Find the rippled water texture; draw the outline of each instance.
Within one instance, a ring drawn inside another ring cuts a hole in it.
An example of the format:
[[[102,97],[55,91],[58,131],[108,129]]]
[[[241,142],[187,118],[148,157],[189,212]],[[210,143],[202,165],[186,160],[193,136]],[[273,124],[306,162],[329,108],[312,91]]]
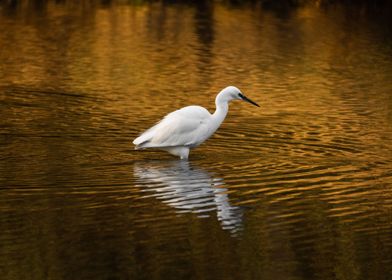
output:
[[[1,108],[0,145],[0,272],[3,279],[392,279],[392,34],[389,20],[359,5],[306,6],[285,8],[258,4],[233,5],[200,1],[195,4],[156,3],[136,4],[102,4],[84,1],[0,1],[0,104]],[[233,102],[225,122],[213,137],[191,153],[189,162],[181,161],[162,151],[134,151],[131,141],[167,113],[183,106],[197,103],[213,111],[215,94],[227,85],[234,85],[262,106],[258,108],[243,102]]]

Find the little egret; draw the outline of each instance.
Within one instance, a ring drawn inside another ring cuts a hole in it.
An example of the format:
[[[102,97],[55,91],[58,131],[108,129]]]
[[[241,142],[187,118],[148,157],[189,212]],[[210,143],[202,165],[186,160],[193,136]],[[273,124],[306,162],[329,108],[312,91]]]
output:
[[[217,95],[215,100],[216,108],[215,112],[211,115],[205,108],[198,106],[188,106],[170,113],[164,117],[161,121],[143,133],[132,142],[136,145],[135,149],[156,148],[166,151],[173,155],[178,156],[182,159],[188,159],[190,149],[197,147],[211,136],[219,127],[227,115],[228,109],[228,103],[232,100],[242,100],[250,103],[256,106],[260,107],[259,105],[242,94],[240,90],[233,86],[228,86]]]

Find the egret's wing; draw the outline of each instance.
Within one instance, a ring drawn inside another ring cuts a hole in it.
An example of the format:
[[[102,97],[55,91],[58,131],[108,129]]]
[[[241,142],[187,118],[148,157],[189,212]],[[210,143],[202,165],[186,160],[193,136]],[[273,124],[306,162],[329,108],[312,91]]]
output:
[[[156,147],[188,146],[196,145],[208,138],[209,130],[208,122],[211,116],[209,112],[202,107],[196,106],[189,106],[173,112],[169,114],[161,121],[134,140],[134,144],[141,148]]]

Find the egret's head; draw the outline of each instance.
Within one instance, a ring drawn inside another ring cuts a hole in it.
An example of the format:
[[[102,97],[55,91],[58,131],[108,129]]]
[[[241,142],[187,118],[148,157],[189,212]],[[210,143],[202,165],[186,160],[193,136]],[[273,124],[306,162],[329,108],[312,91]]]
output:
[[[227,87],[221,91],[221,95],[222,94],[227,98],[224,98],[228,101],[235,100],[242,100],[247,102],[253,105],[260,107],[258,104],[248,98],[236,87],[232,86],[229,86]]]

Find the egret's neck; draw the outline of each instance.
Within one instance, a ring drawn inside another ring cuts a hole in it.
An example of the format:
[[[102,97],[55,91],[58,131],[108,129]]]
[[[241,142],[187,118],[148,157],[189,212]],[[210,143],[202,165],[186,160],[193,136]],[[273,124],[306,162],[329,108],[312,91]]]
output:
[[[217,127],[218,128],[225,118],[228,112],[228,101],[226,100],[219,94],[216,99],[215,101],[216,107],[216,109],[213,115],[214,120]]]

